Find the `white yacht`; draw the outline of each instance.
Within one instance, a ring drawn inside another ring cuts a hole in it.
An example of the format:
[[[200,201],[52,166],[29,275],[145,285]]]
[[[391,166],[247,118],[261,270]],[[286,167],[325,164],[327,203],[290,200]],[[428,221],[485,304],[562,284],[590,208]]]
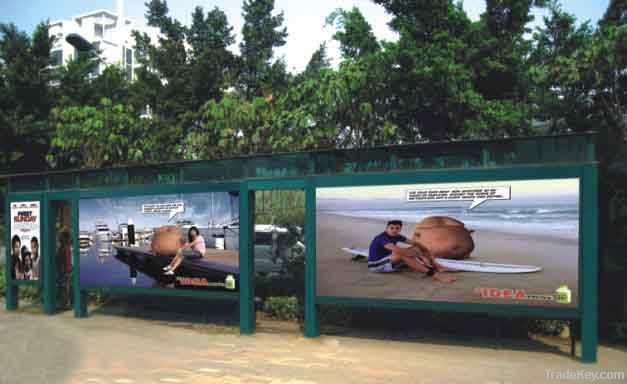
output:
[[[97,240],[102,241],[108,242],[112,240],[112,237],[111,232],[107,224],[103,222],[96,222],[95,227],[96,230],[95,233]]]

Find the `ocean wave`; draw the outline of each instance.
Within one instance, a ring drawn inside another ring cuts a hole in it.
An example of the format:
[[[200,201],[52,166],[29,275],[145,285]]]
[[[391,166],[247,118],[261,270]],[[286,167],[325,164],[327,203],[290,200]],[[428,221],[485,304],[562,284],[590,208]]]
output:
[[[325,210],[321,212],[344,216],[385,220],[399,219],[407,223],[414,223],[430,216],[449,216],[461,220],[470,228],[520,234],[530,234],[572,239],[577,239],[579,235],[579,213],[577,208],[526,208],[484,210],[475,212],[458,207],[454,208],[432,208],[416,210],[399,209],[351,210]]]

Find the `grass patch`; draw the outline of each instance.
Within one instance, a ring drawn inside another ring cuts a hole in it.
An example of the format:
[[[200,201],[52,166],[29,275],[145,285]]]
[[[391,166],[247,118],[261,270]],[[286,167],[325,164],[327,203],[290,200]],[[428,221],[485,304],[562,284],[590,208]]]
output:
[[[301,312],[298,300],[295,296],[275,296],[267,298],[264,304],[264,311],[274,318],[282,320],[295,320],[299,318]]]

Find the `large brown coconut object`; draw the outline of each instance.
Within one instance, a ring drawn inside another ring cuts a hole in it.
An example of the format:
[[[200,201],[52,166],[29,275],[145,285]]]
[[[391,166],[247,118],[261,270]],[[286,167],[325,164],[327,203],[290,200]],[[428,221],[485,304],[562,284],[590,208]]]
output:
[[[152,251],[160,255],[175,256],[185,243],[179,227],[172,225],[159,227],[155,230],[151,244]]]
[[[416,224],[412,237],[413,241],[418,241],[426,247],[430,251],[432,256],[436,258],[455,259],[468,259],[475,246],[471,233],[475,231],[466,228],[463,222],[453,218],[445,216],[432,216],[424,219]]]

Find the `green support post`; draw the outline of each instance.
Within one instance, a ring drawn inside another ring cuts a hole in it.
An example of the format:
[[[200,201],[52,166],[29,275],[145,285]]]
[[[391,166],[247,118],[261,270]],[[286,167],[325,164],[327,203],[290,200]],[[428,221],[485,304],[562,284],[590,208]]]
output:
[[[80,262],[79,241],[78,237],[79,229],[79,200],[74,197],[71,201],[72,240],[72,260],[73,258],[72,274],[73,304],[74,314],[76,318],[87,317],[87,295],[81,291],[80,282]]]
[[[484,167],[488,167],[490,164],[490,153],[489,149],[485,147],[485,144],[482,148],[482,166]]]
[[[581,309],[582,313],[581,326],[582,362],[593,363],[597,361],[598,328],[598,170],[596,165],[586,165],[583,169],[583,178],[581,179],[583,196],[582,203],[582,221],[583,225],[582,257],[582,290]]]
[[[42,238],[45,242],[42,248],[45,252],[43,256],[43,306],[45,314],[54,314],[56,310],[56,240],[55,213],[51,208],[52,201],[45,197],[42,201],[42,215],[43,231]]]
[[[249,190],[247,184],[243,182],[240,186],[239,204],[240,220],[239,250],[240,286],[239,307],[240,305],[240,334],[252,334],[255,329],[254,286],[254,264],[253,259],[254,255],[253,251],[254,231],[254,193]]]
[[[307,182],[305,189],[305,245],[306,251],[305,274],[305,337],[319,337],[319,329],[317,316],[316,293],[316,189],[312,182]]]
[[[5,211],[5,232],[6,230],[5,239],[6,248],[5,263],[5,271],[4,269],[6,286],[5,291],[5,305],[7,310],[14,310],[18,308],[18,288],[13,284],[13,280],[11,274],[12,262],[11,251],[12,249],[10,227],[11,229],[11,219],[10,202],[8,198],[6,198]]]

